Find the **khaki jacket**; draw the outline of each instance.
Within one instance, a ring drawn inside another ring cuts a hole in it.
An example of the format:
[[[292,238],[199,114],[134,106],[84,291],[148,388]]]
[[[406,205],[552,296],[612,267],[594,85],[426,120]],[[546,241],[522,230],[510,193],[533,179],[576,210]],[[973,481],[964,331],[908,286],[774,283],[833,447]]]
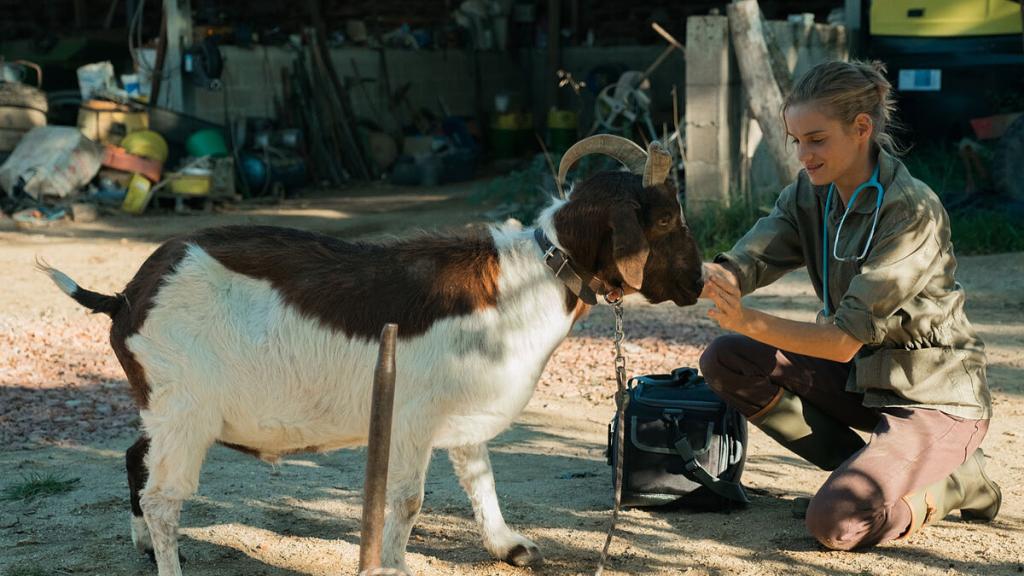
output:
[[[914,178],[900,161],[884,151],[879,153],[879,180],[885,189],[876,230],[865,259],[843,262],[832,257],[832,245],[844,208],[837,192],[833,195],[828,222],[829,248],[828,272],[830,309],[835,312],[825,319],[865,344],[856,356],[846,390],[863,393],[865,407],[899,406],[935,409],[966,419],[991,418],[991,400],[987,385],[984,347],[964,313],[964,289],[955,280],[956,261],[950,239],[949,218],[940,200],[926,184]],[[783,190],[771,214],[759,220],[731,250],[714,258],[736,272],[743,295],[769,284],[791,271],[805,265],[818,297],[822,298],[823,215],[829,186],[813,186],[802,170],[796,182]],[[843,227],[837,251],[841,257],[860,256],[870,232],[876,203],[874,188],[865,188],[856,199]]]

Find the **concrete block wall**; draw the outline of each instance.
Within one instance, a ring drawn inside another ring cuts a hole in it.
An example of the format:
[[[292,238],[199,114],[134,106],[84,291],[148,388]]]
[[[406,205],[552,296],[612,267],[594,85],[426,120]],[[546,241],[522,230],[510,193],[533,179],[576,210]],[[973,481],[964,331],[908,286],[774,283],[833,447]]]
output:
[[[224,88],[218,92],[192,87],[189,107],[192,113],[206,120],[223,122],[225,96],[232,116],[275,117],[274,100],[283,98],[281,68],[293,68],[297,55],[293,50],[276,47],[258,47],[249,49],[227,46],[222,48],[225,59]],[[474,62],[472,53],[460,52],[388,50],[386,56],[391,91],[397,91],[404,83],[411,83],[407,98],[415,107],[425,107],[439,114],[439,96],[455,115],[470,115],[474,114]],[[331,56],[336,71],[349,87],[349,93],[356,115],[362,118],[381,121],[386,107],[378,87],[381,77],[380,52],[361,48],[332,49]],[[505,58],[496,53],[479,53],[483,92],[494,92],[503,83],[522,85],[523,79],[510,71]],[[359,77],[366,82],[361,86],[355,81],[357,68]]]
[[[187,84],[186,95],[187,112],[208,121],[226,124],[225,106],[232,118],[249,117],[274,117],[274,100],[283,98],[281,68],[292,68],[297,54],[293,51],[277,47],[265,47],[241,48],[233,46],[221,47],[224,63],[224,71],[222,77],[223,88],[217,92]]]
[[[737,198],[744,197],[758,204],[770,204],[784,185],[762,141],[759,126],[749,113],[748,98],[757,96],[745,93],[733,52],[727,16],[690,16],[687,21],[686,112],[686,213],[693,215],[716,205],[727,206]],[[814,65],[825,60],[845,60],[848,56],[846,32],[844,26],[785,21],[768,21],[767,26],[795,78]]]
[[[407,96],[410,105],[417,109],[424,108],[438,116],[442,114],[442,103],[453,116],[475,116],[477,105],[476,74],[479,69],[480,103],[486,106],[488,95],[492,102],[494,93],[506,86],[514,86],[523,84],[523,76],[502,53],[494,52],[388,50],[386,54],[388,83],[393,94],[405,84],[409,84]],[[379,88],[383,77],[380,51],[354,48],[332,51],[332,59],[340,75],[354,77],[354,61],[367,90],[352,87],[350,95],[356,115],[369,119],[384,113],[388,103]],[[394,112],[403,118],[407,118],[407,111],[400,105]]]
[[[479,105],[485,115],[493,111],[495,95],[500,92],[510,94],[513,107],[533,112],[537,128],[543,135],[548,105],[545,96],[548,83],[557,83],[557,78],[547,78],[546,52],[542,50],[524,50],[516,53],[498,52],[388,50],[385,55],[391,92],[409,82],[408,100],[412,106],[441,114],[439,101],[443,101],[452,115],[477,116],[476,74],[479,69]],[[225,122],[225,97],[232,117],[274,117],[274,98],[282,98],[281,67],[291,68],[296,58],[294,50],[276,47],[257,47],[249,49],[226,46],[221,48],[225,59],[224,90],[217,92],[191,86],[188,90],[188,111],[202,119],[221,123]],[[350,97],[357,116],[386,124],[390,115],[385,113],[379,85],[382,70],[380,51],[363,48],[332,49],[331,57],[339,75],[351,81]],[[626,46],[622,47],[570,47],[563,50],[563,67],[579,80],[584,80],[594,67],[612,64],[625,70],[644,70],[663,51],[661,46]],[[656,117],[670,122],[672,107],[670,92],[675,83],[682,100],[684,63],[682,55],[669,58],[652,74],[652,108]],[[582,109],[581,128],[585,133],[592,119],[594,95],[586,91],[580,100],[565,87],[561,96],[563,108]],[[404,121],[410,116],[403,106],[394,112]],[[362,88],[354,83],[356,67],[364,83]]]
[[[739,95],[741,82],[729,34],[728,18],[724,15],[691,16],[687,22],[687,47],[685,128],[686,132],[685,191],[687,215],[695,216],[715,206],[729,205],[734,178],[739,138]]]

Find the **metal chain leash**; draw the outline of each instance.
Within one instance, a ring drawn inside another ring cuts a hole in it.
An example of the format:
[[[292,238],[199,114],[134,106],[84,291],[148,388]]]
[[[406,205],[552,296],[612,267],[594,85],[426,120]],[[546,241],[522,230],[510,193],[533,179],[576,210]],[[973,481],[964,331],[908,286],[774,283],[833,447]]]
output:
[[[625,364],[625,358],[622,351],[622,346],[625,336],[623,325],[623,307],[621,298],[614,302],[609,302],[613,307],[615,322],[614,342],[615,354],[614,364],[617,384],[616,401],[617,408],[615,429],[616,433],[616,444],[614,482],[614,505],[612,517],[595,576],[601,576],[608,557],[608,553],[616,525],[621,505],[624,449],[624,414],[629,401]]]
[[[613,305],[613,310],[615,319],[614,338],[615,358],[614,362],[618,391],[621,396],[625,392],[626,382],[625,358],[622,351],[622,347],[625,337],[623,322],[623,317],[624,313],[622,301],[620,300]],[[616,399],[618,404],[621,399]]]

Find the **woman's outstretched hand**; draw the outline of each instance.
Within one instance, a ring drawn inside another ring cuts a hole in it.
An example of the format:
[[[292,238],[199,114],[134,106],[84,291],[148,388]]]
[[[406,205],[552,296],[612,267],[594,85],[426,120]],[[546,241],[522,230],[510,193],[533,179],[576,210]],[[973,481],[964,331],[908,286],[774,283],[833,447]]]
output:
[[[716,321],[723,328],[739,332],[745,321],[746,311],[741,300],[741,292],[735,275],[720,264],[708,263],[704,265],[704,285],[700,298],[711,299],[716,306],[708,311],[708,316]]]

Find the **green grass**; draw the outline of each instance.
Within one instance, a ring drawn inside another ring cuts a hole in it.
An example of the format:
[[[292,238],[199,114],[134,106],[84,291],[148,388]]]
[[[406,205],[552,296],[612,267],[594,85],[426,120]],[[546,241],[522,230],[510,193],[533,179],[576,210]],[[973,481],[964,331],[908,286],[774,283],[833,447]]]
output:
[[[36,498],[50,496],[65,493],[73,490],[75,485],[79,482],[80,478],[66,478],[60,475],[36,473],[23,478],[21,482],[6,486],[0,493],[0,501],[30,501]]]
[[[1024,251],[1024,230],[1013,216],[997,209],[997,200],[982,201],[964,209],[952,208],[965,198],[966,178],[965,169],[954,142],[937,142],[912,148],[903,158],[903,162],[914,176],[929,185],[946,205],[950,215],[952,241],[957,254],[988,254],[1018,251]]]
[[[1024,227],[1005,213],[992,210],[975,210],[951,215],[952,240],[956,254],[989,254],[1024,251]]]
[[[917,146],[909,150],[901,159],[913,176],[929,185],[943,201],[955,198],[963,194],[966,187],[966,176],[964,167],[957,150],[956,144],[951,142],[937,142],[932,144]]]
[[[745,202],[738,202],[728,207],[711,209],[707,210],[698,217],[689,218],[689,224],[697,242],[701,249],[704,260],[710,261],[719,253],[731,249],[735,242],[749,230],[761,215],[759,210]]]

